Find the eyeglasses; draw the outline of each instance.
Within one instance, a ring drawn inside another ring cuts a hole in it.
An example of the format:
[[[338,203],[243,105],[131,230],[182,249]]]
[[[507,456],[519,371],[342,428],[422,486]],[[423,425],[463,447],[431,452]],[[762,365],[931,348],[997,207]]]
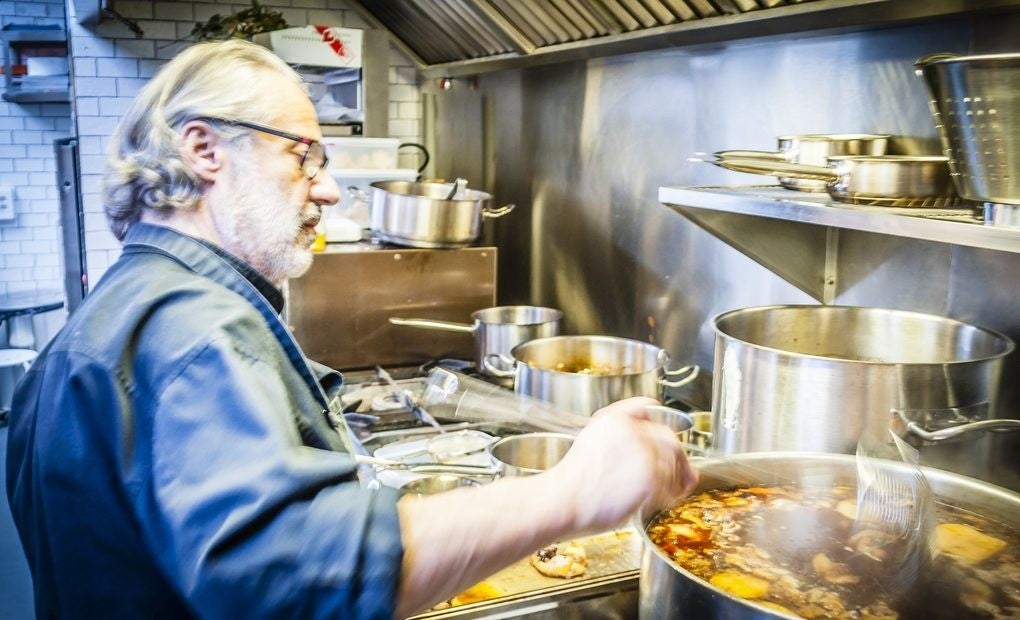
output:
[[[203,120],[244,127],[304,144],[308,147],[300,157],[300,166],[304,174],[309,180],[314,179],[321,169],[328,165],[328,159],[324,145],[317,140],[284,131],[280,129],[254,122],[213,118],[207,118]]]

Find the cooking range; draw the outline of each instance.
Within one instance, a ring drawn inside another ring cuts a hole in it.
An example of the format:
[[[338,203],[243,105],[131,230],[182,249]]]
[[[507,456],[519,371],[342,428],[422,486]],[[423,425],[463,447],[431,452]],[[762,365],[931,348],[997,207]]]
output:
[[[574,617],[636,618],[638,611],[638,590],[641,542],[635,530],[626,528],[578,539],[588,552],[588,570],[583,578],[563,579],[541,575],[525,559],[492,576],[472,590],[480,600],[461,599],[457,606],[432,610],[414,617],[420,619],[502,617],[557,618]],[[436,368],[450,370],[490,386],[496,399],[520,399],[514,392],[498,379],[477,371],[471,362],[455,359],[439,359],[419,365],[383,369],[393,379],[390,385],[375,369],[345,372],[345,387],[340,398],[348,423],[371,455],[401,459],[413,463],[430,461],[429,454],[423,452],[429,440],[441,433],[409,407],[400,392],[407,389],[421,403],[428,373]],[[544,429],[505,416],[500,419],[473,421],[457,417],[445,407],[430,409],[446,435],[469,432],[497,438]],[[384,485],[398,487],[412,480],[425,478],[426,474],[376,468],[377,480]],[[480,466],[490,461],[487,453],[456,456],[451,462]],[[671,398],[666,403],[678,409],[691,408],[686,402]],[[474,478],[483,484],[494,479],[491,475]]]

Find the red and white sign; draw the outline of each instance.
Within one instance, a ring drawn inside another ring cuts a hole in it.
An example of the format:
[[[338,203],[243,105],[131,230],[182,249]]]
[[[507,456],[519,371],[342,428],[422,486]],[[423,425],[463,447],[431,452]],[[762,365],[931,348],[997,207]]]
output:
[[[362,30],[312,25],[304,27],[289,28],[256,35],[255,41],[267,47],[289,64],[324,67],[337,67],[358,68],[362,67]]]

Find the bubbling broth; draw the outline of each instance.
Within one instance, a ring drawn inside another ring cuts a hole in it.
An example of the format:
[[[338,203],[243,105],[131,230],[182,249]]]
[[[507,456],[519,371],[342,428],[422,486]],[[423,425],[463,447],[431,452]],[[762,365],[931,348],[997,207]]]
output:
[[[891,591],[891,560],[905,543],[878,525],[856,522],[856,490],[848,485],[815,490],[789,484],[704,492],[657,516],[647,528],[649,538],[682,568],[732,595],[752,601],[772,610],[805,618],[837,618],[870,620],[915,619],[1020,618],[1020,564],[1017,555],[1020,533],[1016,529],[941,502],[936,505],[938,555],[907,591]]]

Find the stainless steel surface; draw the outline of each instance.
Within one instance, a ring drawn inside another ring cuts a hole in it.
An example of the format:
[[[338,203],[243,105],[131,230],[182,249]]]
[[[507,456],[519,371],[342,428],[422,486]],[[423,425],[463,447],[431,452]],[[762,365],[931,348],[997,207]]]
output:
[[[573,436],[565,434],[544,432],[536,432],[504,437],[493,444],[490,449],[494,461],[498,463],[503,476],[519,476],[539,473],[552,467],[564,457],[573,443]]]
[[[434,0],[355,0],[352,4],[370,24],[390,28],[404,49],[431,78],[467,76],[495,70],[604,57],[610,55],[736,40],[745,38],[817,30],[888,25],[961,14],[1003,11],[1018,5],[1013,0],[984,0],[980,3],[949,0],[793,0],[708,0],[557,0],[553,2],[516,2],[509,0],[457,0],[449,2]]]
[[[407,329],[389,324],[388,317],[400,314],[426,316],[442,320],[460,319],[483,307],[493,306],[496,298],[497,250],[491,246],[450,250],[394,249],[362,244],[328,244],[325,251],[316,255],[311,269],[303,276],[289,282],[286,318],[303,350],[312,359],[342,370],[372,367],[378,365],[389,367],[417,364],[442,357],[468,359],[473,351],[472,337],[467,334]]]
[[[844,203],[870,206],[943,208],[960,206],[961,202],[953,186],[946,158],[939,156],[913,156],[888,155],[884,156],[828,156],[826,166],[750,159],[722,158],[711,163],[730,170],[759,174],[778,175],[784,178],[820,180],[828,194],[835,200]]]
[[[981,202],[1020,204],[1020,96],[1020,54],[960,56],[953,54],[933,54],[918,59],[918,71],[925,78],[931,94],[930,105],[960,194],[969,199]]]
[[[788,617],[729,594],[675,565],[668,556],[651,541],[644,529],[656,514],[655,510],[645,509],[638,516],[636,524],[644,543],[640,584],[639,617],[647,619],[677,617],[706,618],[725,618],[738,620]],[[857,469],[855,456],[779,452],[764,454],[749,454],[721,459],[709,459],[698,462],[700,479],[695,491],[774,484],[802,484],[811,486],[839,484],[856,484]],[[1020,526],[1020,494],[970,478],[935,469],[923,468],[923,473],[930,485],[935,498],[1015,527]],[[888,468],[898,471],[909,466],[889,461]]]
[[[732,151],[717,152],[716,156],[722,160],[757,158],[767,161],[782,161],[787,163],[814,166],[827,166],[828,157],[838,155],[885,155],[891,136],[884,134],[806,134],[804,135],[785,135],[778,138],[778,152]],[[782,186],[788,189],[810,192],[820,192],[827,191],[829,178],[827,174],[824,178],[806,176],[800,177],[777,175]],[[752,170],[737,170],[769,175],[770,171]]]
[[[980,218],[969,208],[930,209],[853,206],[833,202],[829,196],[794,195],[774,187],[764,186],[745,187],[659,187],[659,196],[662,203],[685,209],[702,209],[863,231],[1020,254],[1020,233],[1013,230],[983,226]]]
[[[562,312],[554,309],[534,306],[500,306],[476,311],[471,316],[474,322],[469,324],[421,319],[390,317],[389,322],[396,325],[469,333],[473,334],[474,342],[474,367],[484,374],[494,375],[488,357],[495,355],[509,355],[512,349],[517,345],[530,340],[558,335]]]
[[[62,261],[64,276],[64,291],[67,301],[68,313],[72,312],[80,305],[88,291],[85,246],[85,220],[79,185],[81,181],[78,154],[78,140],[74,138],[64,138],[53,141],[56,158],[57,191],[60,199],[60,218]]]
[[[984,221],[987,225],[1001,227],[1020,229],[1020,205],[1012,204],[984,203]]]
[[[778,135],[862,131],[895,134],[893,152],[907,154],[937,153],[939,144],[923,82],[913,73],[915,59],[936,49],[972,54],[1014,50],[1020,12],[934,20],[922,25],[757,40],[700,48],[685,48],[481,75],[475,91],[456,79],[452,91],[438,91],[430,81],[423,84],[431,115],[424,121],[434,132],[437,176],[466,175],[499,200],[518,203],[520,213],[494,222],[482,237],[514,260],[499,263],[500,303],[546,305],[564,310],[564,334],[613,334],[658,344],[675,358],[712,368],[714,351],[711,317],[735,308],[769,304],[808,303],[825,298],[829,303],[901,308],[963,319],[1020,338],[1020,255],[1016,230],[914,217],[868,207],[832,206],[829,197],[803,193],[779,206],[769,192],[791,194],[779,188],[726,193],[717,199],[728,211],[663,207],[659,187],[750,185],[762,179],[685,161],[692,152],[711,152],[735,145],[762,150],[774,149]],[[1011,432],[991,436],[993,465],[983,477],[1020,490],[1020,442]],[[675,393],[705,409],[710,405],[712,377],[708,372]],[[1020,381],[1003,381],[1000,411],[1009,418],[1020,410]],[[1004,361],[1003,377],[1020,376],[1020,355]],[[464,174],[465,163],[492,171],[488,175]],[[710,233],[687,215],[692,214],[715,229]],[[696,205],[697,198],[664,201]],[[912,3],[918,11],[938,3]],[[721,229],[736,246],[716,236]],[[890,14],[875,9],[874,20]]]
[[[996,332],[929,314],[865,307],[833,306],[763,306],[726,312],[715,319],[716,339],[713,396],[713,454],[729,454],[772,450],[853,453],[860,441],[883,445],[896,421],[892,410],[899,410],[930,430],[996,417],[1003,360],[1016,348],[1012,341]],[[973,475],[987,468],[988,439],[977,434],[935,450],[920,448],[922,463]],[[951,415],[929,415],[933,410],[951,410]]]
[[[372,183],[372,200],[370,208],[370,227],[380,239],[400,245],[422,248],[458,248],[474,243],[479,238],[483,219],[500,217],[512,211],[515,205],[506,205],[496,208],[489,205],[493,196],[484,192],[463,188],[463,179],[458,179],[459,183],[443,183],[396,181],[384,181]]]

